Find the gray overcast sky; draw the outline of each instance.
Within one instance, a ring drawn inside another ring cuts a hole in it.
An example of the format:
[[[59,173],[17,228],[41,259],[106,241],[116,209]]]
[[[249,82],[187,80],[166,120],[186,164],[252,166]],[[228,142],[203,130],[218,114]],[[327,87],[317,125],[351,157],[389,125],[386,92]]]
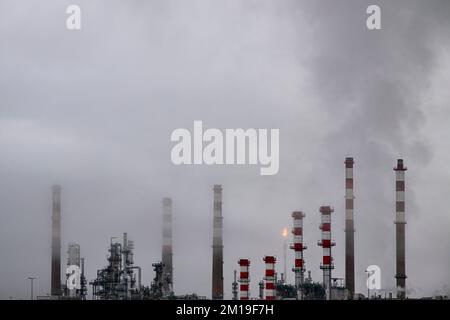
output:
[[[38,276],[35,293],[41,295],[50,291],[50,186],[56,182],[63,186],[63,263],[68,242],[78,242],[85,258],[88,280],[92,280],[97,270],[105,265],[109,238],[127,231],[136,244],[135,262],[143,267],[143,280],[148,286],[153,276],[151,264],[160,259],[162,196],[174,198],[174,285],[176,293],[195,293],[211,296],[212,187],[216,182],[224,186],[224,261],[226,297],[230,298],[232,275],[239,257],[251,258],[251,296],[258,296],[257,283],[263,276],[263,256],[273,254],[279,256],[278,271],[282,270],[282,228],[291,226],[290,212],[299,208],[305,212],[306,264],[316,281],[321,280],[318,207],[323,204],[334,204],[335,276],[344,277],[344,157],[355,157],[356,291],[365,293],[365,268],[374,263],[381,267],[383,288],[394,288],[394,167],[397,157],[404,157],[407,170],[407,284],[411,296],[423,296],[450,291],[450,214],[445,200],[450,193],[449,147],[450,99],[450,0],[404,1],[231,0],[221,1],[54,0],[50,1],[0,0],[0,255],[0,298],[28,298],[28,275]],[[280,128],[280,172],[274,176],[260,176],[258,166],[174,166],[170,159],[170,132],[181,127],[192,129],[194,120],[203,120],[205,128]],[[65,7],[76,2],[82,8],[82,31],[67,31]],[[367,5],[380,4],[382,11],[382,31],[369,31],[365,26]],[[293,253],[289,252],[288,270],[293,263]]]

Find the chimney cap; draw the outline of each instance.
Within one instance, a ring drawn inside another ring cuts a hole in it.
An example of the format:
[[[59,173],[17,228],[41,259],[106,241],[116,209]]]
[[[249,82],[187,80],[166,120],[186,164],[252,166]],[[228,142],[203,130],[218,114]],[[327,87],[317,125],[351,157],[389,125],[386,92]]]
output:
[[[292,212],[292,217],[296,219],[301,219],[305,217],[305,214],[301,211],[296,211]]]
[[[276,261],[276,257],[274,256],[265,256],[263,259],[264,262],[269,263],[275,263]]]
[[[239,259],[238,264],[241,266],[249,266],[250,264],[250,260],[248,259]]]
[[[353,157],[346,157],[345,162],[344,162],[347,168],[352,168],[354,163],[354,161]]]
[[[321,206],[319,210],[322,214],[332,214],[330,213],[334,212],[334,208],[332,206],[328,205],[326,206]]]
[[[393,169],[395,170],[393,171],[406,171],[407,169],[406,165],[405,167],[404,164],[403,159],[398,159],[397,162],[397,167]]]

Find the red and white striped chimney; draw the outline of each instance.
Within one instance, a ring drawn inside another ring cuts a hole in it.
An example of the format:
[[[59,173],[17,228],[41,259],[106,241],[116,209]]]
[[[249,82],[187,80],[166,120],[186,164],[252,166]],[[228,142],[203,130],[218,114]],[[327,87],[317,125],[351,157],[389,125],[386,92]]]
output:
[[[240,300],[249,300],[249,284],[250,280],[249,275],[249,270],[250,260],[248,259],[239,259],[238,263],[240,267],[240,280],[239,278],[240,286]]]
[[[293,227],[292,231],[293,235],[293,244],[290,248],[294,250],[295,258],[295,262],[293,270],[295,274],[295,284],[297,291],[297,299],[303,299],[302,291],[302,287],[304,278],[305,265],[303,255],[303,250],[308,248],[303,244],[303,219],[306,215],[301,211],[296,211],[292,213],[293,221]]]
[[[405,215],[405,171],[408,169],[404,166],[403,159],[397,159],[397,166],[394,170],[396,175],[396,217],[395,221],[396,229],[396,276],[395,274],[397,289],[397,299],[406,299],[406,284],[405,255],[405,226],[406,222]]]
[[[319,228],[322,232],[322,240],[318,242],[318,246],[322,246],[323,250],[323,259],[322,263],[320,267],[323,271],[323,283],[327,296],[327,300],[331,300],[331,271],[334,267],[333,260],[331,252],[331,247],[335,245],[335,243],[331,241],[331,214],[335,210],[330,206],[320,206],[321,218],[321,223]]]
[[[265,280],[265,300],[275,300],[275,268],[276,258],[273,256],[265,256],[263,260],[265,262],[266,268],[264,280]]]
[[[355,231],[354,226],[354,207],[353,174],[354,161],[352,157],[347,157],[345,161],[345,283],[349,299],[353,299],[355,292],[355,276],[354,271],[355,267],[354,248],[354,235]]]

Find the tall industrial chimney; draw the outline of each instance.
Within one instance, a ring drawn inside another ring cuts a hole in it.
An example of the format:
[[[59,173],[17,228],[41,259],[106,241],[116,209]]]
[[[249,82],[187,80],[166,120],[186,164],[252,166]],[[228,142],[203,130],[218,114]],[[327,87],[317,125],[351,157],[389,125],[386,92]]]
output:
[[[331,241],[331,213],[335,211],[332,207],[328,206],[320,206],[321,218],[321,223],[320,228],[322,232],[322,239],[318,243],[319,246],[322,246],[323,250],[323,259],[322,263],[320,267],[323,271],[323,283],[327,297],[326,296],[327,300],[331,300],[332,297],[331,292],[331,272],[334,267],[333,260],[331,252],[331,247],[335,245],[335,243]]]
[[[172,250],[172,198],[163,198],[163,213],[162,252],[163,273],[164,277],[163,286],[163,294],[168,295],[172,290],[173,283]]]
[[[295,274],[295,284],[297,292],[297,299],[303,299],[303,288],[305,266],[304,261],[303,254],[303,250],[308,248],[303,244],[303,219],[306,215],[300,211],[296,211],[292,213],[293,221],[293,231],[292,229],[293,237],[293,243],[291,247],[295,253],[295,262],[293,270]]]
[[[405,270],[405,226],[406,222],[405,217],[405,172],[407,169],[404,165],[402,159],[397,159],[397,166],[394,170],[396,174],[396,218],[395,222],[396,228],[396,273],[397,299],[405,299],[406,295],[405,288],[406,288],[405,284],[407,276]]]
[[[52,188],[52,196],[53,200],[52,207],[52,246],[51,269],[51,296],[60,296],[62,292],[61,291],[61,187],[58,185],[54,185]]]
[[[213,209],[214,213],[213,232],[213,243],[212,248],[213,248],[212,271],[212,299],[219,300],[223,299],[223,227],[222,204],[222,189],[221,185],[214,185],[214,200]]]
[[[354,249],[354,203],[353,180],[353,168],[354,162],[353,158],[349,157],[345,159],[345,282],[349,300],[353,299],[355,292],[355,272]]]

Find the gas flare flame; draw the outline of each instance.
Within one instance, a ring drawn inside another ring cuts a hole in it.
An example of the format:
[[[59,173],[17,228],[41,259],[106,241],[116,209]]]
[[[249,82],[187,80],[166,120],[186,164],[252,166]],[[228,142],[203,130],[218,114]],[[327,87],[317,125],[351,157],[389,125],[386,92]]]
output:
[[[288,235],[288,229],[285,227],[282,232],[282,235],[285,239]]]

